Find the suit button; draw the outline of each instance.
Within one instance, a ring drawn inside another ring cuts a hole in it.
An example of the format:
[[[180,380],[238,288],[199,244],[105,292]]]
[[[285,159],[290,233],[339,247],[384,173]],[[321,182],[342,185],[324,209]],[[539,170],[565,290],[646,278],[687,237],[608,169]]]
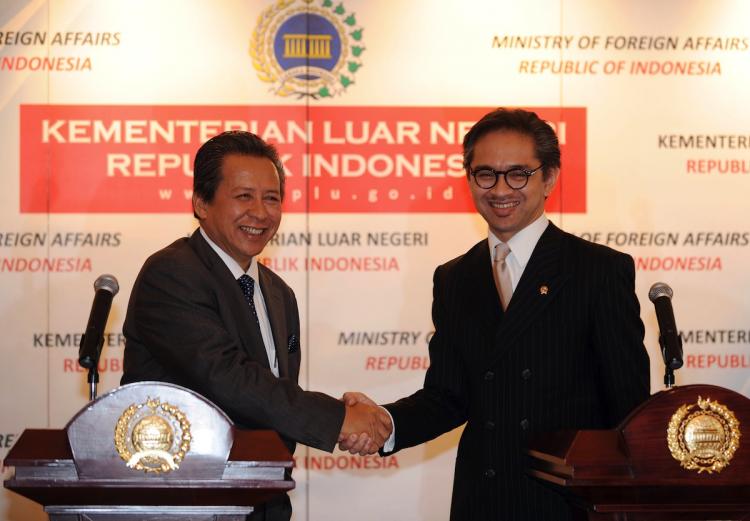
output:
[[[486,478],[491,479],[495,477],[496,475],[496,473],[494,469],[490,468],[490,469],[485,470],[484,475]]]
[[[495,429],[495,423],[492,421],[487,421],[485,424],[485,429],[490,431]]]
[[[484,374],[484,378],[486,381],[490,381],[494,379],[494,372],[490,371],[488,371]]]
[[[524,369],[521,373],[521,376],[523,380],[528,380],[531,378],[532,374],[531,370],[527,368],[528,369]]]
[[[529,422],[528,419],[524,419],[520,422],[520,426],[523,430],[527,430],[529,426]]]

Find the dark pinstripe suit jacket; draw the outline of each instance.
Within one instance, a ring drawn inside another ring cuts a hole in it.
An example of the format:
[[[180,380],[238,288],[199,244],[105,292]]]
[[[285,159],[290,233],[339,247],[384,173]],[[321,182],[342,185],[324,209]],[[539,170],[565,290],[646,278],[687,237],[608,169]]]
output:
[[[567,520],[570,511],[560,496],[525,475],[524,449],[529,433],[569,429],[613,427],[649,395],[649,360],[643,344],[644,328],[639,316],[639,304],[634,291],[634,265],[631,257],[602,246],[589,243],[564,232],[550,223],[538,242],[505,313],[501,308],[494,283],[488,243],[484,239],[465,254],[437,268],[434,278],[433,319],[436,331],[429,345],[431,362],[423,388],[413,395],[386,406],[394,418],[397,450],[419,444],[466,423],[458,449],[451,510],[451,521],[509,520]]]
[[[299,346],[300,327],[296,300],[292,291],[278,276],[263,266],[259,265],[259,281],[268,311],[279,363],[279,379],[271,373],[267,354],[257,323],[253,320],[241,291],[231,272],[197,230],[190,238],[180,239],[147,259],[134,284],[123,329],[126,337],[122,383],[151,380],[174,383],[194,390],[210,399],[226,412],[239,427],[271,429],[278,431],[293,453],[295,441],[330,451],[335,447],[344,416],[344,405],[328,395],[302,390],[297,383],[301,357]]]

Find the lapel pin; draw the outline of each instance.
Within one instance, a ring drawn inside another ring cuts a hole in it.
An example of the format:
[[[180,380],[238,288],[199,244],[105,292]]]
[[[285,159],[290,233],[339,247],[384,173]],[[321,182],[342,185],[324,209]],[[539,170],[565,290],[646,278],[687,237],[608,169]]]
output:
[[[541,287],[540,285],[539,291],[540,295],[547,295],[549,291],[549,289],[547,285],[542,285]]]

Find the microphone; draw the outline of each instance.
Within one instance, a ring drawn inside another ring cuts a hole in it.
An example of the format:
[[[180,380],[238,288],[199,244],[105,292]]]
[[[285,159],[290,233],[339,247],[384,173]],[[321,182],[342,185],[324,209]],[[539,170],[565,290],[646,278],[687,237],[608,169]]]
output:
[[[97,278],[94,283],[95,295],[87,325],[79,347],[79,365],[87,369],[95,368],[98,362],[102,347],[104,330],[110,310],[113,298],[119,292],[119,285],[114,275],[104,274]]]
[[[683,364],[683,359],[682,340],[677,331],[671,300],[674,291],[666,284],[661,282],[657,282],[651,286],[648,294],[649,298],[654,304],[658,323],[660,331],[659,340],[665,365],[670,369],[679,369]]]

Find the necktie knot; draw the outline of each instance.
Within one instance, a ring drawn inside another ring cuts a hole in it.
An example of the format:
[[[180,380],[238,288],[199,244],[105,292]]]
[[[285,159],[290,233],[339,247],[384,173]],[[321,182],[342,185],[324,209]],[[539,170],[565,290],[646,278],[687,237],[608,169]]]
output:
[[[253,305],[254,287],[254,281],[251,277],[246,274],[244,274],[237,279],[238,283],[248,304]]]
[[[238,278],[237,281],[248,304],[249,304],[251,311],[256,323],[259,325],[259,320],[254,300],[254,279],[247,275],[248,274],[244,274]]]
[[[495,262],[505,262],[506,257],[510,254],[511,250],[507,243],[498,243],[495,247]]]

